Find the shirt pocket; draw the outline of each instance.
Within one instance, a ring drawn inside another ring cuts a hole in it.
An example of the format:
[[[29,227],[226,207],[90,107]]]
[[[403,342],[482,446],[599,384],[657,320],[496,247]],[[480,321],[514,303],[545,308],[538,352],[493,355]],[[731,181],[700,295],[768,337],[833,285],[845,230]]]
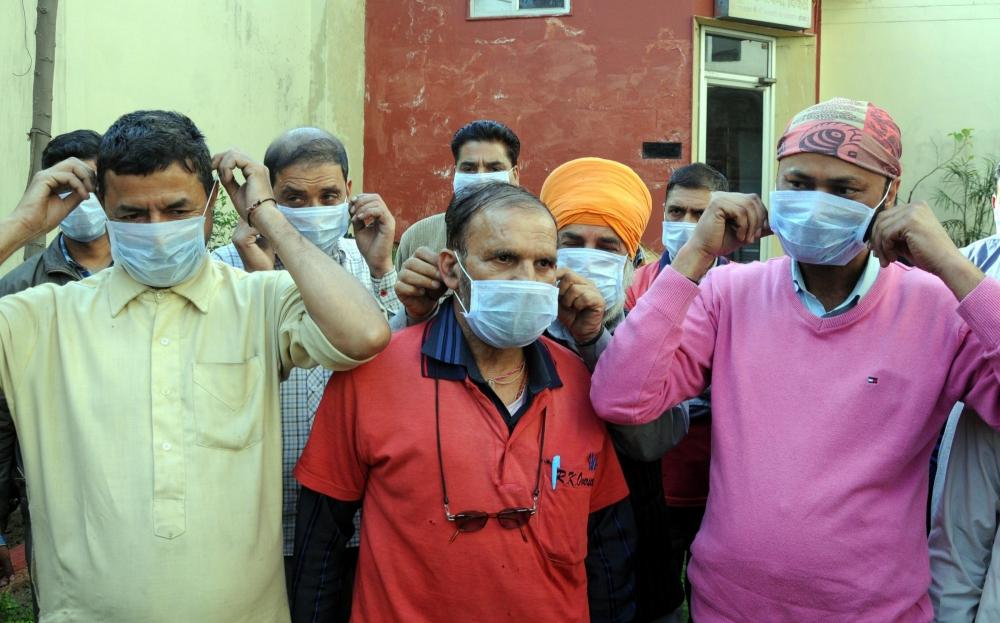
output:
[[[259,442],[262,437],[262,413],[256,410],[249,411],[245,408],[252,394],[262,381],[261,374],[262,366],[258,355],[242,362],[226,363],[195,363],[193,369],[194,403],[196,442],[199,446],[235,450],[241,450]]]
[[[536,536],[545,555],[553,563],[567,565],[578,565],[585,560],[588,549],[588,537],[587,530],[589,515],[589,506],[591,487],[559,483],[554,491],[550,483],[543,479],[541,497],[538,511],[533,520],[537,520]]]

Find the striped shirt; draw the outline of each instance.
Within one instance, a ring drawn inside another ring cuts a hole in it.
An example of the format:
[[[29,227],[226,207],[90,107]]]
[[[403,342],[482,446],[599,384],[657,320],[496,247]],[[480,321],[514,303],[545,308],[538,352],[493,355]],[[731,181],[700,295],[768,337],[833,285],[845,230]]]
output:
[[[293,470],[306,444],[323,391],[332,373],[324,368],[318,367],[310,369],[294,368],[280,387],[283,449],[282,457],[283,507],[283,544],[284,556],[292,556],[294,547],[295,523],[300,486],[293,475]],[[395,293],[396,271],[392,270],[380,278],[373,277],[353,238],[342,238],[334,252],[334,258],[350,273],[366,286],[390,316],[400,311],[401,307]],[[234,267],[243,269],[244,265],[234,245],[230,244],[213,250],[212,257]],[[356,531],[349,547],[358,546],[358,535]],[[285,270],[279,259],[275,258],[276,270]]]

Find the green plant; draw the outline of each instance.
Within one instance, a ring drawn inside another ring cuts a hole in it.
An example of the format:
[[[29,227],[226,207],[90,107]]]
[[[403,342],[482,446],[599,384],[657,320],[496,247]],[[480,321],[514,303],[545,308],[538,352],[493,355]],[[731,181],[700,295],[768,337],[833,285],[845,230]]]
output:
[[[232,205],[227,193],[220,185],[220,190],[217,201],[213,209],[214,219],[212,233],[208,245],[209,251],[228,244],[231,242],[231,237],[239,219],[238,214]]]
[[[18,603],[9,592],[0,593],[0,621],[7,623],[34,623],[34,618],[30,609]]]
[[[947,135],[952,139],[952,152],[945,158],[938,157],[935,167],[916,182],[908,195],[907,202],[912,201],[914,193],[921,183],[937,173],[942,173],[937,188],[931,196],[931,202],[946,214],[954,214],[955,218],[943,220],[942,224],[957,246],[965,246],[990,234],[994,229],[993,212],[991,198],[996,188],[995,174],[998,162],[989,158],[975,158],[973,146],[973,129],[966,128]]]

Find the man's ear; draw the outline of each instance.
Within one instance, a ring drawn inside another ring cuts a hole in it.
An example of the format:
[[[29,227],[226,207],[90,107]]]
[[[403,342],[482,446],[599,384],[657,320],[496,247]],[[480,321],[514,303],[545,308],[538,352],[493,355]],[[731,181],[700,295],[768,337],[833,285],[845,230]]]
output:
[[[352,193],[353,183],[352,185],[353,180],[349,179],[348,179],[346,183],[347,198],[351,198],[353,196]]]
[[[997,201],[998,197],[997,194],[993,194],[991,198],[991,203],[994,209],[998,208]]]
[[[891,182],[888,194],[885,201],[885,207],[895,207],[897,203],[899,189],[901,184],[901,178],[897,178]]]
[[[519,177],[519,167],[520,166],[516,165],[512,167],[510,174],[510,183],[516,186],[520,186]]]
[[[439,253],[438,260],[438,270],[444,284],[450,289],[457,292],[460,281],[460,276],[461,272],[454,252],[445,248]]]

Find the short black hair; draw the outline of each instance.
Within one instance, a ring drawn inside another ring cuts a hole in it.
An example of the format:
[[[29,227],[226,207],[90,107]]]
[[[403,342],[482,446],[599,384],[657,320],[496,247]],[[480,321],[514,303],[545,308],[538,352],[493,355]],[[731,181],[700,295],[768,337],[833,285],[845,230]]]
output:
[[[508,158],[513,166],[517,166],[520,150],[520,141],[516,134],[507,126],[497,121],[491,120],[476,120],[464,126],[455,133],[451,142],[451,150],[456,163],[462,146],[471,141],[498,142],[503,144]]]
[[[667,186],[667,194],[676,186],[688,189],[702,189],[712,191],[721,191],[725,192],[729,190],[729,182],[723,174],[714,168],[704,163],[693,163],[674,170],[669,179]]]
[[[287,132],[271,143],[265,153],[264,164],[269,170],[270,179],[272,186],[276,183],[277,175],[289,166],[302,163],[334,163],[340,165],[346,182],[349,174],[349,166],[346,148],[341,141],[331,134],[317,128],[311,128],[313,137],[298,141]]]
[[[96,160],[102,138],[100,134],[95,131],[86,129],[81,129],[59,135],[51,139],[42,152],[41,163],[43,168],[49,168],[68,158],[73,157],[83,160]]]
[[[445,214],[445,220],[448,248],[465,254],[466,250],[465,235],[468,223],[474,215],[485,209],[503,207],[537,207],[551,217],[551,213],[537,196],[522,188],[505,182],[490,181],[465,187],[453,196]]]
[[[113,123],[103,136],[97,158],[98,194],[104,196],[107,172],[128,175],[145,175],[164,170],[176,163],[197,176],[207,195],[211,194],[214,183],[210,153],[203,135],[190,118],[178,112],[158,110],[145,110],[125,114]]]

